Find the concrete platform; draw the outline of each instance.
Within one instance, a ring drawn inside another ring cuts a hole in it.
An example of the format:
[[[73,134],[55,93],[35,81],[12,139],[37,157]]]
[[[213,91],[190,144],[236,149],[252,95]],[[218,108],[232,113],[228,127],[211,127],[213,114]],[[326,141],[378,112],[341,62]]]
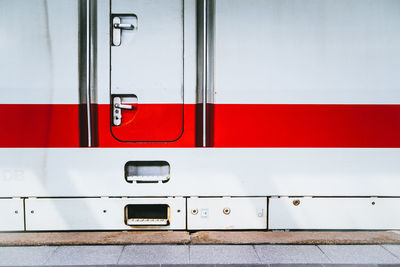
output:
[[[205,231],[190,234],[191,244],[400,244],[400,232],[390,231],[361,231],[349,232],[339,231],[331,232],[321,231],[311,232],[307,231],[295,232],[277,232],[247,231],[243,232]]]
[[[143,231],[141,232],[63,232],[41,233],[0,233],[0,246],[29,246],[52,245],[118,245],[141,244],[238,244],[302,244],[306,245],[323,244],[333,244],[337,245],[350,244],[400,244],[400,233],[392,231],[376,231],[340,232],[278,232],[256,231],[207,231],[191,233],[183,231],[175,231],[171,232],[163,231]]]
[[[190,236],[188,232],[182,231],[166,232],[168,231],[144,231],[142,232],[59,232],[17,233],[0,233],[0,246],[30,246],[53,245],[116,245],[139,244],[190,244]]]
[[[75,232],[41,233],[0,233],[0,266],[193,266],[221,266],[225,265],[248,266],[314,266],[318,267],[351,266],[400,266],[400,234],[396,232],[265,232],[258,231],[232,232],[215,231],[190,233],[182,231],[178,232],[153,231],[149,232]]]
[[[109,246],[44,246],[0,247],[0,266],[187,266],[191,265],[198,266],[220,266],[225,265],[248,266],[313,266],[320,267],[325,266],[329,267],[340,266],[400,266],[400,245],[143,245]]]

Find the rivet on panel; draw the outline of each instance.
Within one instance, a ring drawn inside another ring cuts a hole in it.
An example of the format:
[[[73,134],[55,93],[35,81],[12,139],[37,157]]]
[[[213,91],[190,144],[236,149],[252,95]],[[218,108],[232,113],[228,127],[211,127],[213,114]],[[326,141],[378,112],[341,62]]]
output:
[[[231,211],[231,209],[229,208],[225,208],[224,207],[223,212],[225,215],[229,215]]]
[[[198,213],[198,209],[192,209],[191,212],[193,215],[197,215]]]
[[[294,206],[299,206],[300,204],[300,200],[294,200],[293,203]]]

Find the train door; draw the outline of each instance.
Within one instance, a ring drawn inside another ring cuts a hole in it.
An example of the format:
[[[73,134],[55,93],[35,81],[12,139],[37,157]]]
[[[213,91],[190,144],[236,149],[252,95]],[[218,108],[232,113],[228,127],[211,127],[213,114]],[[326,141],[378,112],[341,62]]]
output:
[[[172,142],[180,138],[183,132],[184,109],[183,104],[183,0],[112,0],[111,5],[111,81],[110,89],[111,99],[111,133],[119,142]]]

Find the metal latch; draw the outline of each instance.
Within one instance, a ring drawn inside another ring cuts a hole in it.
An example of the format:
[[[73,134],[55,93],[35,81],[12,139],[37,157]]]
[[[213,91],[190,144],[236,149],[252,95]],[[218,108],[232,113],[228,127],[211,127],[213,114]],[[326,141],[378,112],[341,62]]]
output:
[[[134,15],[127,15],[121,16],[123,15],[119,15],[117,16],[113,16],[112,21],[112,45],[115,46],[120,46],[121,44],[121,39],[122,41],[121,35],[123,30],[133,31],[137,28],[136,23],[137,25],[137,17]],[[124,22],[121,21],[124,20]]]
[[[114,96],[113,99],[113,125],[116,126],[120,126],[122,121],[122,110],[134,110],[134,106],[131,104],[136,103],[137,103],[137,98],[135,97],[130,97]],[[129,104],[124,104],[124,101],[126,101],[125,103],[129,102]]]

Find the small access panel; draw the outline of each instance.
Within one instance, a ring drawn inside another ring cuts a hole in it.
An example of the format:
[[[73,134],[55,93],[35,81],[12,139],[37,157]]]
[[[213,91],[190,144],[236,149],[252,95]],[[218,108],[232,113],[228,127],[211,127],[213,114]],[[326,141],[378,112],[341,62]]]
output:
[[[184,114],[183,107],[183,0],[112,0],[110,21],[111,25],[111,113],[111,132],[116,139],[122,142],[174,142],[182,135]]]

